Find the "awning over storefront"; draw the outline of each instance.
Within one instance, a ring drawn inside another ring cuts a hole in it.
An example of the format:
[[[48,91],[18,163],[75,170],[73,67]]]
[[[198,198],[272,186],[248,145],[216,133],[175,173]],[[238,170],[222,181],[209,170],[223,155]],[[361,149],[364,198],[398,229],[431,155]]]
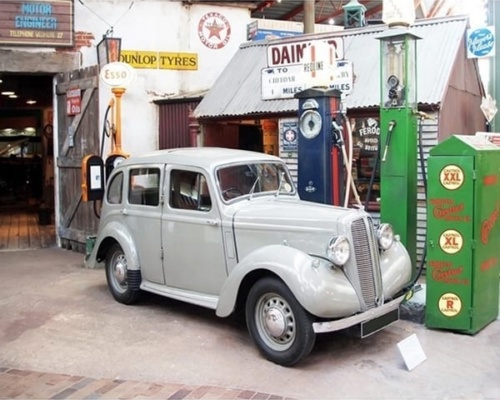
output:
[[[273,45],[319,39],[342,38],[345,58],[352,63],[354,80],[353,88],[345,103],[348,109],[365,108],[378,108],[380,100],[380,74],[379,70],[380,44],[376,36],[388,28],[384,24],[330,33],[306,35],[283,39],[267,40],[242,44],[237,52],[193,113],[199,119],[224,118],[239,118],[252,117],[267,114],[284,114],[297,111],[299,101],[293,98],[283,99],[263,100],[261,96],[261,78],[262,70],[268,67],[268,47]],[[465,51],[465,35],[468,24],[468,16],[419,20],[411,28],[412,32],[423,39],[417,41],[417,82],[419,103],[426,105],[440,105],[447,89],[450,75],[460,51]],[[467,59],[467,62],[476,63],[475,59]]]

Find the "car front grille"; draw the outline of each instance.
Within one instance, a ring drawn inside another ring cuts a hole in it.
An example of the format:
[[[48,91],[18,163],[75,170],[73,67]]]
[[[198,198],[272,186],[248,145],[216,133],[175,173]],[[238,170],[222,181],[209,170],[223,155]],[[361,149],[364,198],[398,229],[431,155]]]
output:
[[[362,218],[353,221],[351,227],[351,232],[353,241],[355,260],[357,271],[356,277],[351,275],[351,279],[358,279],[359,287],[360,294],[367,310],[383,304],[379,253],[375,231],[371,218]]]

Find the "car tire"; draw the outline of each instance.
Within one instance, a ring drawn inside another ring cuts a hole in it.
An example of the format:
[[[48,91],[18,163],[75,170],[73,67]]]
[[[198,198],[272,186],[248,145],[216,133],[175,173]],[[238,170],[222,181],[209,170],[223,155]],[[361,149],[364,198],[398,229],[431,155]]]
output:
[[[280,279],[268,277],[257,281],[251,289],[247,298],[245,310],[247,326],[251,337],[263,356],[267,359],[277,364],[288,367],[297,363],[309,355],[314,345],[316,336],[312,327],[313,318],[299,303],[291,291]]]
[[[124,304],[132,304],[138,301],[140,295],[140,291],[139,287],[140,283],[140,271],[131,271],[127,269],[127,259],[123,250],[119,244],[114,244],[107,252],[105,265],[107,282],[110,292],[117,301]],[[139,273],[139,277],[133,276]]]

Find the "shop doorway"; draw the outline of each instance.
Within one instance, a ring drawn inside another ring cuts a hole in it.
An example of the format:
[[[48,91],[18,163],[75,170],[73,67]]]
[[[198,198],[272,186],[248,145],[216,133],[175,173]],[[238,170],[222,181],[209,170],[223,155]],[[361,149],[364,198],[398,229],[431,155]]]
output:
[[[239,148],[243,150],[247,150],[259,152],[263,152],[263,142],[262,131],[259,125],[243,125],[243,124],[239,126]]]
[[[54,194],[54,165],[52,133],[53,101],[53,76],[46,74],[24,74],[0,72],[0,230],[7,233],[7,238],[3,235],[5,243],[0,242],[0,249],[6,247],[12,249],[19,240],[14,240],[14,237],[24,239],[24,244],[39,242],[36,237],[40,233],[30,228],[34,221],[43,225],[53,226]],[[43,213],[40,220],[40,209]],[[4,225],[8,225],[7,231]]]

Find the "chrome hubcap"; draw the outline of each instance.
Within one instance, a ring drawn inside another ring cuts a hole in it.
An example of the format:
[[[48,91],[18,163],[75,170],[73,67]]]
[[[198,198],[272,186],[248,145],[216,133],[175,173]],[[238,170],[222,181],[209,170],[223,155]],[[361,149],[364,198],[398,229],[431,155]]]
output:
[[[284,333],[286,328],[285,321],[285,316],[281,313],[279,309],[275,308],[271,308],[266,311],[264,320],[265,328],[273,337],[281,337]]]
[[[127,270],[126,263],[124,256],[120,256],[116,261],[115,265],[114,266],[114,275],[116,279],[120,284],[124,284],[126,281],[126,274]]]
[[[276,351],[283,351],[293,345],[296,333],[296,325],[294,316],[291,308],[284,298],[273,293],[269,293],[262,296],[259,301],[256,310],[256,318],[257,326],[260,332],[261,337],[269,347]]]

